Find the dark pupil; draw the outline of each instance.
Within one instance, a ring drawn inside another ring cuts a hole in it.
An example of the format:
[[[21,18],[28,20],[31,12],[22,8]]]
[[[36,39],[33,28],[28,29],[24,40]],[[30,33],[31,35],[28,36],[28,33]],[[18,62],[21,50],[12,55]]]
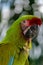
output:
[[[38,26],[36,25],[34,25],[30,27],[30,30],[29,28],[25,35],[26,38],[31,38],[29,37],[34,38],[37,36],[38,32]]]

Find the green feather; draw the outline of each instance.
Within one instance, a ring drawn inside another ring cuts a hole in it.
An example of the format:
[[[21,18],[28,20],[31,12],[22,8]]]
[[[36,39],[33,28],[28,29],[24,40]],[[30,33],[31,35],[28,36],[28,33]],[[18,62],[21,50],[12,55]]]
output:
[[[19,49],[22,49],[26,42],[26,39],[25,41],[24,37],[21,32],[22,32],[20,27],[20,23],[24,20],[30,19],[29,20],[33,18],[34,17],[36,16],[30,15],[26,15],[24,16],[23,16],[17,19],[11,26],[7,32],[5,37],[0,43],[0,65],[8,65],[8,63],[10,59],[11,56],[13,56],[15,60],[14,59],[13,65],[25,65],[25,63],[28,57],[28,53],[24,52],[24,50],[19,51],[21,50]]]

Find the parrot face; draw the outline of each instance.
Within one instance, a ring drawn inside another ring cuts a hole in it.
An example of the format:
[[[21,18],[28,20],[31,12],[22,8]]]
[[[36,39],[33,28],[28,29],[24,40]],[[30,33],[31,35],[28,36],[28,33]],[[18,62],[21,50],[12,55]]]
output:
[[[34,39],[38,34],[38,26],[37,25],[33,25],[29,27],[28,27],[23,24],[26,24],[22,22],[21,25],[21,29],[22,27],[23,34],[25,37],[25,38],[29,40],[29,38],[30,38]]]
[[[25,43],[26,47],[24,48],[27,48],[31,49],[32,47],[31,41],[38,36],[39,27],[42,23],[40,19],[38,18],[33,18],[30,20],[25,20],[21,22],[21,29],[23,34],[25,38],[28,42],[26,45]],[[30,47],[28,47],[28,46],[29,46]]]
[[[41,24],[41,20],[37,18],[33,18],[32,20],[26,20],[21,22],[21,27],[23,34],[25,37],[25,38],[29,40],[29,38],[32,38],[33,39],[37,37],[38,33],[39,24],[40,26]]]

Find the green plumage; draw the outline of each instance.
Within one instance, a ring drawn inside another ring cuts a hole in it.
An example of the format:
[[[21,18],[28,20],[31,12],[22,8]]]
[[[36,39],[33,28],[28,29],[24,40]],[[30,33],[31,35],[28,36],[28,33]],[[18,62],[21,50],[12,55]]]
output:
[[[19,50],[22,49],[26,42],[26,39],[25,41],[23,34],[22,36],[22,32],[20,26],[20,22],[22,22],[24,20],[30,19],[29,20],[33,18],[35,16],[30,15],[26,15],[24,16],[23,16],[17,19],[11,26],[7,32],[5,37],[0,43],[0,65],[8,65],[8,63],[10,59],[11,55],[12,57],[13,55],[15,60],[13,61],[13,65],[25,65],[25,63],[28,57],[28,53],[27,53],[23,50]]]

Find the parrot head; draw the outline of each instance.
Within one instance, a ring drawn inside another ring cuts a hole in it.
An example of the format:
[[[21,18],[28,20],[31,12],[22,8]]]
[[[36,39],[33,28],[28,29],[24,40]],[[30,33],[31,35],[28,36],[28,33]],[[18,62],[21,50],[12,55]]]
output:
[[[33,18],[30,20],[25,20],[21,22],[21,27],[23,34],[25,37],[25,38],[29,40],[29,38],[34,39],[36,36],[37,38],[39,27],[42,23],[40,19],[38,18]]]
[[[33,17],[35,18],[30,19],[32,20],[27,19],[29,20],[25,20],[21,22],[21,26],[22,32],[26,40],[28,40],[29,45],[29,49],[31,49],[32,46],[30,45],[32,45],[31,42],[32,40],[38,36],[39,28],[40,25],[42,24],[41,19],[37,18]],[[28,46],[27,43],[26,46]]]

